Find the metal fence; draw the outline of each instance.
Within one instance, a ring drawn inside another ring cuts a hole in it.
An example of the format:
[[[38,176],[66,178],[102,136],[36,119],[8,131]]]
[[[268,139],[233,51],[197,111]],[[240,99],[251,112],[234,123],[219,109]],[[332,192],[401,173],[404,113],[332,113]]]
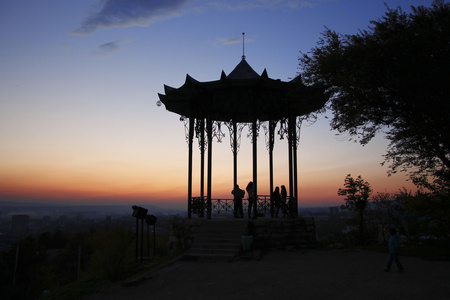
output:
[[[211,199],[211,211],[212,215],[220,215],[229,216],[233,217],[234,203],[233,199]],[[198,217],[203,217],[206,215],[207,203],[207,197],[193,197],[191,201],[191,205],[192,213],[198,215]],[[270,195],[258,195],[257,200],[257,213],[262,214],[266,216],[270,216]],[[243,208],[244,216],[248,214],[248,200],[243,198]]]

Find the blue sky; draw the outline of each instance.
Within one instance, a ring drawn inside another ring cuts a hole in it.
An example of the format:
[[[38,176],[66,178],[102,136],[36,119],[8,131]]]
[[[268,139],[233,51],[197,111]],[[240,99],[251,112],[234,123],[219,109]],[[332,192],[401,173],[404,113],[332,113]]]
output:
[[[222,70],[228,75],[240,61],[242,54],[242,32],[245,32],[245,54],[248,62],[259,75],[266,69],[270,77],[286,81],[297,75],[300,52],[308,52],[317,42],[326,27],[344,34],[353,34],[369,26],[369,21],[379,19],[386,11],[385,2],[392,8],[400,6],[407,12],[412,4],[430,6],[432,1],[361,1],[345,0],[273,1],[268,0],[252,1],[130,1],[118,0],[96,1],[44,1],[2,0],[0,7],[0,200],[45,200],[75,202],[103,202],[149,201],[162,206],[184,207],[187,188],[187,148],[183,124],[176,115],[156,106],[157,94],[164,93],[163,84],[179,88],[184,82],[186,73],[200,81],[218,80]],[[347,136],[335,136],[323,115],[315,124],[303,127],[299,152],[299,186],[300,202],[321,205],[340,203],[335,191],[343,185],[346,174],[361,175],[379,192],[394,192],[403,187],[414,189],[403,174],[387,177],[387,168],[380,166],[387,143],[381,135],[364,147],[349,141]],[[226,197],[232,187],[231,152],[227,136],[221,144],[214,143],[214,157],[213,197]],[[242,186],[251,178],[251,159],[250,142],[244,133],[239,158],[239,181]],[[287,146],[283,141],[275,143],[275,185],[286,184]],[[259,178],[267,179],[267,153],[261,136],[259,150]]]

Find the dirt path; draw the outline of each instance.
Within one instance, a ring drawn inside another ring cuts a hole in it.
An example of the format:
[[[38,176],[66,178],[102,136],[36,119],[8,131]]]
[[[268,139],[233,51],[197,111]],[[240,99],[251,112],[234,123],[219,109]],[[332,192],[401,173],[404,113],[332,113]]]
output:
[[[409,257],[401,257],[401,261],[405,268],[405,273],[397,273],[395,265],[390,273],[382,272],[387,259],[387,254],[365,251],[330,250],[326,251],[317,250],[304,252],[294,250],[289,252],[277,251],[266,254],[260,260],[225,262],[206,262],[178,261],[150,274],[150,278],[136,286],[130,287],[115,286],[104,292],[91,296],[88,300],[107,299],[214,299],[375,299],[443,299],[450,300],[450,262],[430,261]]]

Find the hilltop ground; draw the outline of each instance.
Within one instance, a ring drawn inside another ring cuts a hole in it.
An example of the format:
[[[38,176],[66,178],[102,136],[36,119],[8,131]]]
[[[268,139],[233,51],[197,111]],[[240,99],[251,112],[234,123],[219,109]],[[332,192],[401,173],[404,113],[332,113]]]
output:
[[[406,299],[410,300],[421,299],[450,299],[450,261],[433,261],[412,257],[401,257],[401,261],[405,269],[405,273],[398,273],[394,264],[390,273],[383,272],[388,254],[369,251],[347,250],[313,250],[305,251],[293,250],[291,251],[274,251],[263,255],[261,259],[241,260],[229,262],[176,261],[145,275],[146,279],[131,287],[125,287],[118,284],[88,298],[89,300],[110,299],[238,299],[350,299]]]

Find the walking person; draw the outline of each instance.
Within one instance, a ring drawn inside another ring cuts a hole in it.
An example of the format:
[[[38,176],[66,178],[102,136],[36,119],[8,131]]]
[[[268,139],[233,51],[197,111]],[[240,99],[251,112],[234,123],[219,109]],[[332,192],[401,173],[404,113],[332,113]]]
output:
[[[234,195],[234,217],[237,218],[243,218],[243,203],[242,203],[244,195],[245,195],[245,191],[239,188],[239,185],[236,185],[234,189],[233,189],[231,193]]]
[[[400,246],[399,239],[396,229],[392,228],[390,229],[389,250],[389,258],[386,267],[387,268],[383,270],[386,272],[390,272],[391,266],[394,260],[396,264],[399,272],[403,272],[403,267],[399,259],[399,250]]]

